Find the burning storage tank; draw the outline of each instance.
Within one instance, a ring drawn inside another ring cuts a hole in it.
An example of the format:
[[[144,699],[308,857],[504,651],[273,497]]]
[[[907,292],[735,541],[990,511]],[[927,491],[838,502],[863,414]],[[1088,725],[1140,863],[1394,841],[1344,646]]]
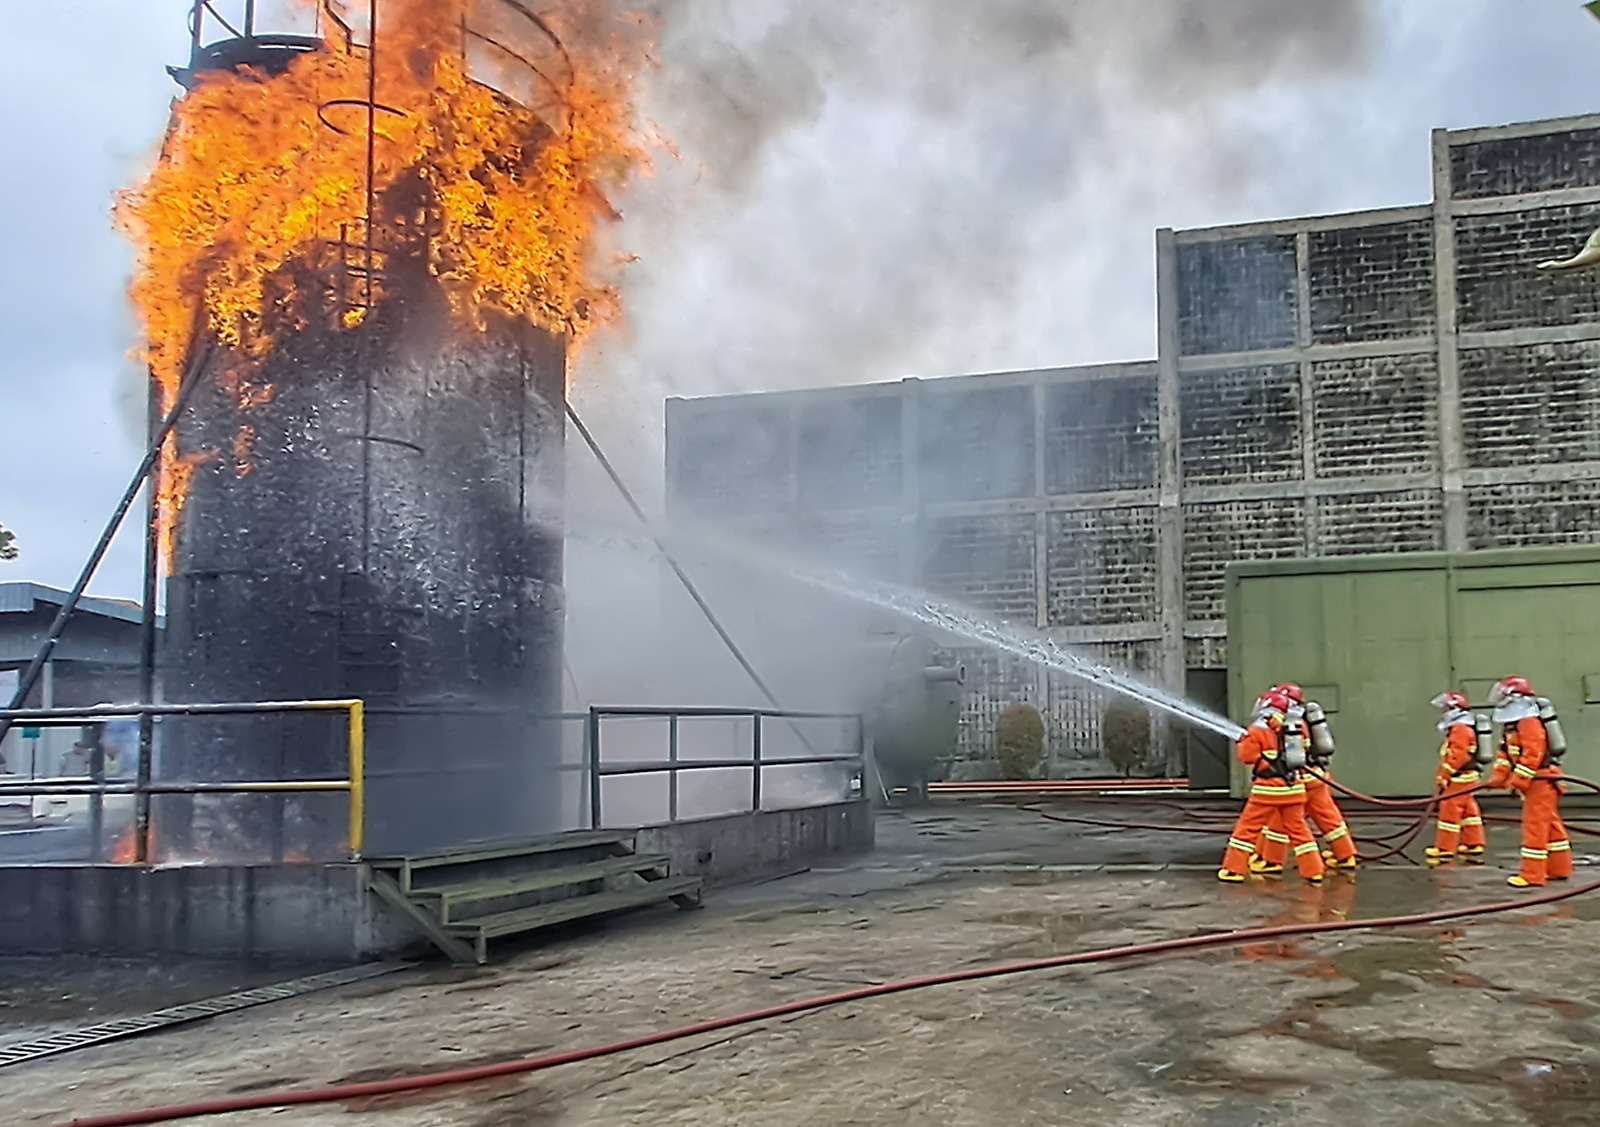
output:
[[[268,401],[243,405],[229,385],[226,350],[204,374],[178,432],[180,449],[226,451],[194,465],[174,544],[163,679],[170,700],[217,701],[364,698],[369,709],[369,850],[406,851],[556,829],[558,734],[547,719],[561,710],[562,542],[559,525],[564,359],[561,341],[528,325],[500,322],[473,340],[456,341],[420,286],[412,300],[396,300],[353,331],[305,332],[279,346],[258,372],[274,389]],[[269,718],[184,725],[163,770],[187,781],[344,776],[344,733],[325,718]]]
[[[362,698],[368,706],[368,853],[412,852],[558,830],[563,603],[560,511],[567,345],[611,311],[615,293],[593,268],[592,230],[614,216],[605,200],[642,156],[628,127],[629,41],[608,34],[587,3],[581,38],[563,40],[558,11],[539,16],[500,0],[383,0],[367,0],[365,25],[352,26],[329,3],[315,5],[315,35],[265,34],[249,2],[217,43],[203,34],[213,3],[195,4],[195,49],[157,170],[119,204],[119,217],[142,249],[133,291],[163,412],[193,382],[163,464],[157,523],[169,580],[161,683],[170,702]],[[162,777],[196,782],[343,777],[347,765],[344,731],[321,716],[186,721],[163,736]],[[343,806],[320,796],[287,803],[307,823],[285,835],[285,799],[231,796],[203,818],[187,799],[163,799],[155,808],[156,841],[246,859],[335,846],[344,838]],[[472,47],[498,51],[494,88],[474,79]]]

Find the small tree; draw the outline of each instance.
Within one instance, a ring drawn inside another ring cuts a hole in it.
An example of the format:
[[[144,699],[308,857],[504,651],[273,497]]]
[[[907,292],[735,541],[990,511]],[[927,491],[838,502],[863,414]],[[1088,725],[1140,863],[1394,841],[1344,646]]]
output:
[[[14,534],[4,526],[0,524],[0,561],[12,561],[18,558],[19,552]]]
[[[996,724],[996,742],[997,756],[1003,777],[1008,780],[1028,779],[1042,761],[1045,730],[1043,720],[1036,708],[1029,704],[1019,703],[1009,707],[1001,713]]]
[[[1126,778],[1147,761],[1151,742],[1149,713],[1145,707],[1131,700],[1119,697],[1107,704],[1101,716],[1101,738],[1103,753],[1108,762]]]

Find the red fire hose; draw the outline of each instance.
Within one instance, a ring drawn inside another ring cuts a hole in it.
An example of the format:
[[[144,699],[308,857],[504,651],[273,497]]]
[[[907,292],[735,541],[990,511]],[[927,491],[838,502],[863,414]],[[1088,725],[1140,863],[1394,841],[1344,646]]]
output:
[[[786,1003],[615,1042],[490,1065],[370,1082],[297,1091],[267,1092],[146,1110],[75,1119],[59,1127],[133,1127],[234,1112],[321,1104],[472,1083],[505,1076],[535,1072],[795,1014],[925,988],[1066,967],[1297,936],[1453,921],[1560,902],[1600,889],[1600,880],[1557,892],[1483,906],[1443,910],[1407,916],[1271,926],[1160,941],[963,970],[875,985]]]
[[[1439,801],[1440,794],[1414,799],[1382,799],[1356,791],[1328,777],[1326,782],[1337,791],[1352,799],[1384,807],[1409,809],[1429,806]],[[1600,794],[1600,784],[1578,777],[1564,774],[1557,776],[1541,776],[1552,781],[1576,785]],[[1496,788],[1486,781],[1469,788],[1456,789],[1452,788],[1450,793],[1454,796],[1462,796]]]
[[[1370,863],[1404,856],[1405,851],[1421,836],[1433,811],[1442,796],[1438,794],[1414,799],[1382,799],[1352,789],[1328,777],[1325,782],[1348,798],[1380,807],[1384,813],[1417,810],[1415,820],[1398,830],[1375,838],[1355,838],[1360,844],[1382,848],[1362,858]],[[1034,805],[1020,807],[1032,811],[1051,821],[1100,827],[1160,832],[1216,835],[1224,832],[1231,823],[1216,822],[1210,825],[1180,825],[1122,821],[1049,813]],[[1600,785],[1578,777],[1562,775],[1560,781],[1600,792]],[[1487,783],[1481,783],[1469,789],[1457,790],[1454,794],[1468,794],[1493,788]],[[1577,832],[1600,837],[1600,831],[1580,826],[1573,827]]]

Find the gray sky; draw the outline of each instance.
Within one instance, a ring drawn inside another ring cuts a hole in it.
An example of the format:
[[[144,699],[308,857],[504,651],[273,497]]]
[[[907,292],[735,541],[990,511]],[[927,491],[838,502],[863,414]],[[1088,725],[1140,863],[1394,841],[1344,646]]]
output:
[[[586,355],[574,395],[603,441],[623,452],[636,478],[658,476],[661,397],[1153,356],[1153,229],[1405,204],[1428,199],[1428,130],[1591,112],[1600,100],[1592,65],[1600,28],[1573,0],[1373,0],[1378,13],[1369,47],[1350,65],[1319,69],[1295,55],[1263,82],[1241,82],[1178,108],[1114,73],[1064,82],[981,70],[961,75],[962,90],[940,91],[936,73],[918,85],[863,81],[815,52],[791,61],[813,101],[742,155],[735,183],[670,168],[623,205],[629,220],[616,237],[646,255],[629,286],[629,326]],[[55,0],[12,6],[0,46],[7,168],[0,190],[6,233],[0,280],[0,521],[18,533],[23,559],[0,567],[0,577],[69,585],[136,461],[142,389],[126,356],[135,339],[122,294],[131,254],[109,226],[110,197],[149,161],[175,90],[162,66],[183,60],[185,0]],[[695,58],[694,26],[665,47],[651,108],[709,163],[717,146],[696,147],[697,104],[674,87],[675,60]],[[122,537],[92,591],[125,597],[138,591],[137,537]],[[915,54],[871,67],[921,77]],[[963,284],[908,284],[944,271],[960,273]],[[779,16],[784,0],[739,0]],[[786,62],[753,52],[767,74]]]

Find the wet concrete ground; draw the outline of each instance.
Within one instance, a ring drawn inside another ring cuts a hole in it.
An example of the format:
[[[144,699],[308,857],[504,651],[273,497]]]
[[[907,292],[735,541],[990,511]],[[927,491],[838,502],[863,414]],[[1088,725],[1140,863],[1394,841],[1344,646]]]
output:
[[[218,1123],[291,1125],[371,1123],[479,1127],[538,1125],[1083,1124],[1215,1127],[1519,1124],[1556,1127],[1600,1122],[1600,989],[1591,960],[1600,938],[1600,892],[1590,898],[1467,923],[1317,937],[1056,971],[902,994],[485,1085],[315,1108],[238,1115]],[[1025,811],[958,807],[889,816],[880,825],[880,849],[871,857],[748,889],[715,891],[700,914],[650,913],[525,950],[483,970],[438,967],[285,1002],[139,1040],[0,1071],[8,1122],[45,1124],[103,1111],[280,1087],[305,1087],[456,1067],[623,1038],[728,1012],[929,972],[1260,924],[1388,915],[1509,899],[1504,870],[1374,867],[1311,889],[1293,881],[1222,887],[1211,876],[1222,841],[1209,835],[1157,835],[1053,823]],[[1081,807],[1089,817],[1172,817],[1171,810]],[[1494,862],[1512,864],[1515,838],[1497,832]],[[1095,871],[1107,861],[1141,870]]]

